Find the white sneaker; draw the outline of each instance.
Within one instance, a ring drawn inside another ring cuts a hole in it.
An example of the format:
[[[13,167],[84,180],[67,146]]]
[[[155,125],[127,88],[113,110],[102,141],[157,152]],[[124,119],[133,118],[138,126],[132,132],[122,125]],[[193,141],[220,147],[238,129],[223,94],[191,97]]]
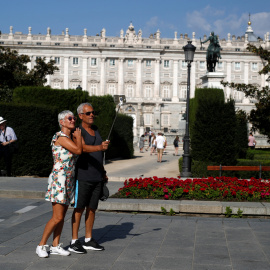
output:
[[[51,246],[50,249],[50,254],[56,255],[69,256],[70,254],[70,252],[66,250],[61,247],[63,244],[61,243],[56,247]]]
[[[47,258],[49,256],[46,250],[46,247],[50,247],[48,245],[44,245],[40,246],[38,245],[36,249],[36,254],[41,258]]]

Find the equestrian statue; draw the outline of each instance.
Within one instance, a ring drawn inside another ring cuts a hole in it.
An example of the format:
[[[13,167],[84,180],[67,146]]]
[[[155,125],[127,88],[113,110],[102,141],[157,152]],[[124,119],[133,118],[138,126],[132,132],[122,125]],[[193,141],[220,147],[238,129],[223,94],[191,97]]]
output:
[[[205,43],[208,41],[210,41],[210,43],[208,47],[206,56],[207,64],[207,68],[208,72],[215,72],[216,63],[220,61],[218,60],[221,59],[221,55],[220,54],[221,48],[219,43],[218,38],[214,33],[215,32],[211,32],[211,34],[205,41],[201,42],[201,44]]]

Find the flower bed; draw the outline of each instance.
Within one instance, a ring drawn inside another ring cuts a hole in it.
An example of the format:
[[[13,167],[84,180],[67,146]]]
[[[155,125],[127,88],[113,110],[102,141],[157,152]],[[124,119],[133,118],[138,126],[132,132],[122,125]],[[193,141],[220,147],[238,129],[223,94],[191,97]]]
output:
[[[257,179],[253,178],[249,180],[239,180],[238,178],[228,177],[212,177],[197,179],[192,179],[182,180],[179,178],[160,178],[153,176],[155,177],[148,178],[130,179],[125,181],[124,186],[113,196],[120,198],[130,198],[153,199],[175,200],[184,199],[211,200],[234,201],[270,201],[270,184],[268,180]]]

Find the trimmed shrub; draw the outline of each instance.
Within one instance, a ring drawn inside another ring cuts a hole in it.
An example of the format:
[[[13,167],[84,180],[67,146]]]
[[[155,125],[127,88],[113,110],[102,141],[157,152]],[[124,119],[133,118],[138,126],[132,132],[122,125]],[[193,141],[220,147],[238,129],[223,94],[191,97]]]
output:
[[[236,112],[236,125],[235,142],[236,146],[237,158],[241,158],[242,159],[246,158],[247,151],[248,147],[248,131],[247,120],[247,116],[245,111],[240,110]]]
[[[215,100],[205,98],[207,99],[199,99],[198,103],[198,107],[195,120],[192,131],[193,135],[191,140],[192,156],[193,160],[201,161],[214,162],[218,164],[229,165],[236,165],[236,150],[235,143],[236,121],[234,102],[231,99],[229,102],[225,103],[219,99]]]
[[[12,168],[12,174],[18,176],[27,175],[48,176],[52,169],[53,162],[50,144],[54,133],[60,130],[57,118],[58,112],[55,108],[39,105],[33,106],[35,105],[11,104],[13,103],[6,104],[0,103],[0,115],[7,119],[7,125],[13,128],[18,139],[19,147],[18,153],[14,154]],[[1,168],[5,168],[3,158],[0,162]]]

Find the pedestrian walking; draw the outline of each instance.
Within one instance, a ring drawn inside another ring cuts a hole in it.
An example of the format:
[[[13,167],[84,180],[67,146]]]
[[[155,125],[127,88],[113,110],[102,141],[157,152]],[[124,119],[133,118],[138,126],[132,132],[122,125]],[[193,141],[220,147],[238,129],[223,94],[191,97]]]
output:
[[[166,140],[165,139],[163,135],[162,137],[162,133],[159,132],[157,137],[156,139],[157,155],[157,162],[162,162],[162,158],[165,144],[166,144]]]

